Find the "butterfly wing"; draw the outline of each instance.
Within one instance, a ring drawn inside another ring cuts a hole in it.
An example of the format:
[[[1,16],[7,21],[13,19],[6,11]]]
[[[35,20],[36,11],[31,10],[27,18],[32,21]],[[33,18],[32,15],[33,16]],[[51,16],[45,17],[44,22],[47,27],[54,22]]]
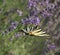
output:
[[[40,30],[42,29],[40,29],[32,31],[32,35],[39,36],[49,36],[49,35],[42,31]]]

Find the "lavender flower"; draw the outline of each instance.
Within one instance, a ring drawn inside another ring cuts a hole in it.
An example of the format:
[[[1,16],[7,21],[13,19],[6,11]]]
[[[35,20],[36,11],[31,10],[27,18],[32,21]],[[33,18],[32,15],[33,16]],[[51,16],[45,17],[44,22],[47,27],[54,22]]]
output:
[[[32,22],[32,24],[38,25],[40,23],[40,19],[37,17],[36,17],[31,20]]]
[[[33,6],[33,1],[29,0],[29,5],[30,7]]]
[[[30,24],[31,24],[31,20],[28,18],[20,20],[22,21],[22,24],[26,25],[27,23],[27,25]]]
[[[51,3],[50,4],[46,6],[50,9],[54,9],[55,7],[55,5]]]
[[[40,5],[44,7],[44,6],[48,6],[49,4],[49,0],[43,0],[39,2]]]
[[[29,24],[38,25],[40,23],[40,19],[37,17],[35,17],[31,18],[33,17],[30,18],[22,19],[22,22],[24,25]]]
[[[47,12],[49,11],[43,10],[42,15],[44,17],[48,17],[52,16],[52,13]]]
[[[52,11],[55,8],[55,4],[52,3],[49,3],[50,1],[49,0],[42,0],[42,1],[39,1],[40,0],[36,1],[36,0],[30,0],[28,1],[28,5],[32,10],[30,11],[30,15],[34,15],[34,16],[40,13],[39,12],[42,12],[41,16],[42,15],[42,17],[49,17],[53,15]],[[44,10],[44,9],[47,9],[47,10]],[[32,9],[32,7],[34,8]],[[41,7],[40,6],[41,6]],[[33,11],[34,10],[34,11]]]
[[[34,10],[33,10],[31,11],[30,12],[30,16],[35,16],[40,12],[38,12]]]
[[[18,22],[11,22],[11,24],[9,28],[7,29],[10,31],[11,31],[17,28],[18,24]]]
[[[17,9],[17,14],[18,12],[19,16],[22,16],[23,12],[22,11]]]
[[[16,26],[17,28],[18,22],[14,21],[16,22],[12,22],[11,25],[12,26],[13,26],[15,30]]]
[[[31,7],[36,7],[38,0],[29,0],[28,2],[28,6]]]
[[[55,44],[53,42],[52,44],[48,44],[47,46],[49,50],[52,50],[56,48]]]
[[[17,38],[21,36],[21,34],[19,33],[15,33],[15,37],[17,37]]]
[[[32,16],[35,12],[36,11],[30,11],[30,16]]]

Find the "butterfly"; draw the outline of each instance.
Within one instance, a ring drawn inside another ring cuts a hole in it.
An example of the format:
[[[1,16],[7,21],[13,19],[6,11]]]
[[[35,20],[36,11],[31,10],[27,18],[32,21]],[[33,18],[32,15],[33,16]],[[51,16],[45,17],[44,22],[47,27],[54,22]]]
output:
[[[28,26],[26,29],[22,29],[22,31],[26,34],[36,36],[48,36],[50,35],[46,34],[47,33],[43,31],[39,28],[34,29],[32,26],[31,30]]]

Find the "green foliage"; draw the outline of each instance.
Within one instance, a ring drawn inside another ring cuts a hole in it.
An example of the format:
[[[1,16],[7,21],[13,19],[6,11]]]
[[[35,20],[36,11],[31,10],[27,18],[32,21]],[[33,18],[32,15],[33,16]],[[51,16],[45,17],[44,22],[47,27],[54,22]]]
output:
[[[27,4],[27,0],[3,0],[5,1],[1,0],[0,1],[0,9],[2,10],[0,14],[0,29],[1,27],[0,36],[0,55],[10,55],[8,54],[15,55],[40,55],[44,49],[44,43],[46,39],[45,37],[38,37],[26,35],[25,36],[21,36],[18,38],[17,38],[13,35],[18,32],[20,31],[18,30],[22,30],[20,29],[24,27],[20,24],[17,26],[17,28],[12,31],[7,33],[8,34],[3,35],[2,32],[3,31],[5,31],[9,26],[10,25],[9,22],[10,19],[16,21],[20,22],[20,20],[27,16],[29,13],[30,12],[27,12],[26,8]],[[6,13],[10,10],[12,9],[19,9],[23,11],[23,14],[20,18],[16,12]],[[9,39],[12,38],[12,40]],[[5,21],[5,19],[6,19],[6,20]],[[23,34],[22,33],[22,35],[23,35]]]

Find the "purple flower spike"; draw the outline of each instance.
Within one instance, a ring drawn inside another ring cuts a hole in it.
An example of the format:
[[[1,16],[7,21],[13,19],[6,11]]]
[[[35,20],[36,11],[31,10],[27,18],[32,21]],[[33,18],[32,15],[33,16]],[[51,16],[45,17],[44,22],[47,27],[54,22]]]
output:
[[[23,12],[21,10],[17,9],[17,14],[18,12],[19,16],[22,16]]]
[[[25,20],[23,19],[21,19],[22,24],[25,24]]]
[[[9,28],[7,29],[10,31],[11,31],[17,28],[18,24],[18,22],[11,22],[11,24]]]
[[[47,0],[44,2],[48,5],[49,4],[49,0]]]
[[[36,7],[36,4],[38,3],[35,3],[39,1],[37,0],[29,0],[28,3],[29,8],[30,7],[34,6],[32,7]]]
[[[13,26],[13,29],[16,29],[18,23],[16,22],[12,22],[11,25],[12,28]]]
[[[30,24],[31,22],[32,21],[28,18],[20,20],[22,21],[22,24],[27,25],[25,24]]]
[[[54,4],[50,4],[46,6],[50,9],[54,9],[55,7],[55,5]]]
[[[48,45],[48,49],[52,50],[56,48],[55,44],[50,44],[52,45]]]
[[[29,0],[29,5],[30,7],[33,6],[33,1],[31,0]]]
[[[37,17],[32,17],[34,18],[28,17],[30,18],[23,19],[21,20],[23,25],[30,25],[28,24],[38,25],[40,23],[40,19]]]
[[[31,24],[31,21],[28,17],[26,20],[26,24]]]
[[[30,11],[30,16],[32,16],[35,12],[36,11]]]
[[[37,16],[36,20],[37,18],[37,24],[41,23],[40,22],[40,20]]]
[[[15,33],[15,37],[17,37],[17,38],[21,36],[21,34],[19,33]]]
[[[40,23],[40,19],[37,17],[35,18],[33,18],[32,21],[33,24],[38,25]]]
[[[52,13],[50,13],[45,10],[43,10],[42,15],[44,17],[48,17],[52,16]]]
[[[41,0],[40,5],[45,6],[47,6],[49,4],[49,0],[45,0],[47,1],[42,1]]]

